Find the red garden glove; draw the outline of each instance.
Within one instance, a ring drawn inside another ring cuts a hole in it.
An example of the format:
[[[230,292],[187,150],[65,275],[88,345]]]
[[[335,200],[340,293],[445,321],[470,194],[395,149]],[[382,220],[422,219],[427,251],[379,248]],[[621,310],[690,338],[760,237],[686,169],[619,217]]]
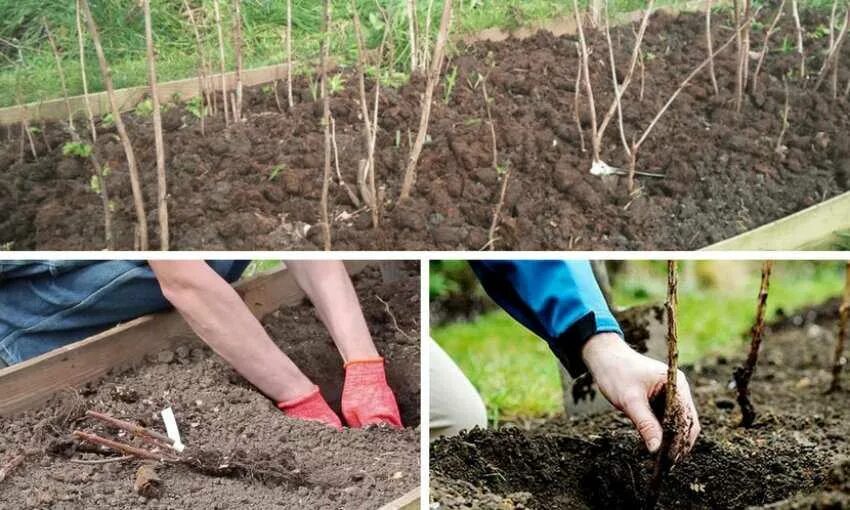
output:
[[[387,384],[382,357],[368,359],[348,361],[345,365],[345,378],[341,401],[342,414],[349,426],[354,427],[363,427],[375,424],[385,424],[398,428],[402,427],[400,415],[395,396],[391,388]]]
[[[340,419],[329,406],[321,394],[318,386],[315,386],[313,391],[301,397],[289,401],[277,403],[277,407],[286,415],[290,417],[305,420],[309,420],[321,422],[342,431],[342,425]]]

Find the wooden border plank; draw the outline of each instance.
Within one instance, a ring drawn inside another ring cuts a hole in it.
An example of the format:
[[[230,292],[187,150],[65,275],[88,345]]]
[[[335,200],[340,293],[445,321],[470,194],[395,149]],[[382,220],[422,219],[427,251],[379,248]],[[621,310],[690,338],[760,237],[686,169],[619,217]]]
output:
[[[29,103],[22,106],[13,106],[0,109],[0,125],[19,123],[24,115],[29,121],[44,120],[61,120],[67,117],[64,99],[59,98],[40,102]],[[200,87],[197,77],[180,80],[167,82],[158,85],[158,98],[163,103],[168,103],[176,93],[184,100],[200,95]],[[243,85],[252,86],[285,79],[287,64],[277,64],[243,71]],[[119,108],[122,112],[132,110],[149,92],[149,86],[143,85],[116,90],[115,95]],[[105,92],[88,94],[94,116],[101,116],[112,112]],[[86,110],[84,95],[69,97],[72,111],[76,114]],[[228,90],[235,85],[235,72],[224,72]],[[221,74],[215,74],[210,78],[215,91],[221,91]]]
[[[99,379],[110,372],[120,372],[143,361],[146,355],[166,349],[172,349],[181,344],[200,342],[178,312],[174,310],[141,317],[88,338],[4,369],[0,370],[0,416],[8,416],[41,404],[60,391]],[[295,306],[305,297],[289,271],[281,269],[240,281],[234,286],[254,314],[260,319],[281,306]],[[369,264],[365,261],[345,262],[350,274],[356,274]]]
[[[409,491],[400,497],[381,507],[377,510],[419,510],[420,506],[420,488],[418,487]]]
[[[822,244],[833,237],[839,231],[850,229],[850,191],[833,198],[731,238],[702,249],[706,251],[731,250],[783,250],[823,248]]]

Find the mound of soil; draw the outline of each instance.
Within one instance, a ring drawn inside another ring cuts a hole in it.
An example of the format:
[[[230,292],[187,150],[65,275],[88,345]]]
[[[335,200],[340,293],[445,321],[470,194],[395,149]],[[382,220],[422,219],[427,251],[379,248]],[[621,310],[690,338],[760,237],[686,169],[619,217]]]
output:
[[[579,113],[588,147],[581,149],[573,99],[577,61],[574,38],[541,32],[527,39],[462,45],[445,69],[456,80],[443,79],[436,90],[428,141],[421,156],[416,187],[409,202],[396,200],[410,143],[417,129],[424,80],[417,76],[399,89],[383,88],[377,156],[377,182],[386,189],[382,227],[373,231],[368,213],[355,208],[338,182],[331,185],[334,249],[479,249],[487,244],[489,227],[501,184],[493,167],[491,141],[478,75],[488,75],[500,165],[512,168],[496,249],[693,249],[719,241],[817,203],[850,189],[850,102],[832,98],[827,86],[811,91],[828,42],[813,29],[828,23],[828,16],[811,12],[803,14],[810,78],[794,77],[799,62],[794,52],[781,50],[782,39],[795,40],[793,21],[785,15],[774,37],[755,93],[747,92],[741,114],[734,110],[735,52],[730,48],[715,60],[720,92],[715,96],[705,71],[684,90],[641,148],[637,170],[663,174],[662,178],[640,177],[638,193],[629,194],[622,179],[591,177],[588,102],[582,97]],[[291,111],[277,112],[272,88],[260,87],[246,92],[247,122],[226,128],[220,118],[208,119],[206,136],[201,136],[198,120],[180,106],[164,112],[173,249],[311,249],[317,246],[323,151],[320,103],[313,100],[305,77],[296,81],[297,104]],[[101,202],[89,185],[91,170],[83,162],[62,156],[61,145],[68,137],[56,126],[47,126],[44,137],[36,135],[39,160],[24,152],[20,161],[17,131],[12,128],[0,152],[0,209],[11,212],[0,219],[0,242],[14,249],[95,249],[103,246]],[[645,41],[646,80],[636,78],[624,97],[624,121],[627,137],[639,136],[679,83],[706,57],[703,17],[698,14],[669,15],[658,13],[652,18]],[[113,195],[117,248],[132,249],[134,216],[124,154],[112,127],[100,126],[96,152],[112,171],[107,181]],[[353,187],[359,160],[366,158],[354,76],[343,70],[348,86],[331,98],[342,177]],[[130,134],[141,166],[152,247],[157,245],[155,157],[151,120],[127,114]],[[592,33],[592,80],[600,119],[613,98],[603,33]],[[613,37],[620,80],[624,77],[634,39],[631,26],[616,29]],[[614,167],[627,165],[614,121],[602,140],[602,158]],[[789,126],[780,153],[775,152],[786,96],[781,77],[789,74]],[[731,21],[718,13],[713,23],[716,48],[729,37]],[[753,31],[753,51],[760,51],[764,27]],[[850,77],[850,67],[839,70],[840,88]],[[761,18],[768,25],[772,15],[767,8]]]
[[[195,508],[202,509],[259,508],[375,509],[419,485],[419,377],[420,371],[418,266],[406,265],[399,281],[383,284],[377,269],[367,269],[354,280],[379,352],[387,359],[390,385],[395,389],[406,428],[402,431],[383,428],[334,430],[321,425],[288,418],[210,351],[195,345],[152,355],[143,366],[62,395],[38,410],[0,420],[0,466],[22,451],[30,451],[29,457],[0,483],[0,508],[72,509],[77,508]],[[134,493],[133,484],[138,461],[88,465],[72,463],[70,459],[104,459],[68,436],[74,428],[93,430],[112,437],[115,433],[81,416],[89,408],[164,431],[158,412],[169,405],[174,409],[186,446],[201,451],[202,461],[229,466],[206,474],[182,465],[158,466],[162,495],[149,499]],[[324,391],[338,411],[338,393],[343,381],[342,361],[310,304],[277,310],[264,323],[271,336]],[[399,333],[378,297],[385,299],[398,322]]]
[[[673,469],[663,486],[659,508],[737,509],[750,507],[791,508],[850,508],[850,408],[847,404],[850,390],[825,395],[830,379],[831,354],[834,349],[837,301],[826,306],[779,321],[767,330],[761,358],[750,391],[759,416],[753,429],[739,429],[740,413],[729,385],[733,368],[742,361],[720,358],[686,368],[700,415],[703,432],[691,456]],[[492,508],[602,509],[609,508],[641,508],[653,463],[629,421],[619,413],[607,412],[591,416],[559,417],[525,430],[515,427],[492,430],[474,430],[431,443],[431,497],[439,509]]]

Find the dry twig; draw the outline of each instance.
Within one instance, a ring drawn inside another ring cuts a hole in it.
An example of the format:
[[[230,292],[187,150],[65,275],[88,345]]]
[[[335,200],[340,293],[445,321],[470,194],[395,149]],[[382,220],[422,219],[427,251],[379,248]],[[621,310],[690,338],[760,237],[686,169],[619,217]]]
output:
[[[668,285],[667,299],[665,305],[668,326],[667,335],[668,363],[666,382],[664,393],[665,397],[662,424],[662,440],[657,455],[654,467],[653,475],[650,481],[645,507],[650,509],[656,506],[660,493],[663,478],[674,462],[674,441],[680,431],[682,424],[682,410],[679,404],[677,392],[678,362],[677,318],[678,300],[678,285],[677,262],[670,259],[667,263]]]
[[[153,107],[153,119],[156,159],[157,171],[157,203],[160,234],[160,250],[169,251],[169,224],[167,198],[167,188],[164,145],[161,110],[158,94],[156,73],[155,56],[150,9],[150,0],[143,0],[148,67],[149,74],[150,94]]]
[[[217,29],[219,52],[219,61],[222,97],[225,123],[228,127],[230,123],[230,114],[228,102],[228,92],[226,74],[225,57],[224,42],[219,4],[219,0],[214,0],[213,3],[215,18]]]
[[[410,152],[404,174],[400,197],[403,200],[408,198],[415,180],[417,163],[426,139],[431,110],[433,91],[438,81],[443,64],[452,12],[452,0],[444,0],[444,5],[439,32],[435,46],[430,68],[427,78],[425,91],[421,104],[421,113],[419,127],[415,141]]]
[[[323,29],[320,69],[321,75],[320,93],[322,98],[323,108],[322,122],[324,131],[325,148],[324,155],[324,167],[321,197],[321,220],[323,236],[323,248],[328,252],[331,248],[331,236],[328,206],[329,183],[331,176],[331,152],[330,117],[330,107],[327,80],[327,67],[329,60],[331,9],[330,0],[324,0]]]
[[[766,307],[773,261],[765,261],[762,266],[762,271],[755,322],[751,330],[751,340],[749,352],[744,365],[735,369],[733,376],[737,391],[737,400],[742,412],[741,426],[747,428],[751,427],[756,417],[756,412],[749,398],[749,384],[756,367],[764,330]]]
[[[120,138],[127,160],[133,198],[137,221],[139,248],[145,252],[148,248],[148,228],[143,196],[138,171],[137,160],[116,100],[111,74],[100,39],[96,23],[89,7],[88,0],[80,0],[83,13],[86,17],[89,31],[95,46],[103,81],[109,102],[114,122]]]
[[[756,93],[759,73],[769,50],[769,40],[774,32],[777,25],[784,12],[784,7],[786,0],[782,0],[777,10],[777,12],[770,25],[765,31],[762,49],[760,54],[752,76],[752,84],[751,89],[752,93]]]

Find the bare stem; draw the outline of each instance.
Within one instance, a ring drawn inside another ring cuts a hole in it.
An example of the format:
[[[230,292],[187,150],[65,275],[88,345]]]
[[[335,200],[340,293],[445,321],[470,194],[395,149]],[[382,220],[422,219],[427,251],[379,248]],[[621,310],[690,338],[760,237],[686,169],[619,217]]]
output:
[[[97,411],[87,410],[86,415],[90,417],[103,422],[114,427],[127,432],[134,436],[151,439],[158,442],[152,443],[160,446],[173,447],[174,441],[166,435],[151,429],[146,428],[134,423],[128,422]]]
[[[234,10],[234,46],[236,65],[236,90],[235,117],[234,121],[238,123],[242,121],[243,92],[243,87],[242,74],[243,70],[242,51],[243,42],[242,31],[241,0],[233,0]]]
[[[328,207],[329,182],[331,175],[331,144],[330,121],[330,108],[329,95],[327,89],[327,68],[329,57],[331,11],[330,0],[324,0],[323,29],[320,69],[321,77],[321,94],[323,106],[323,124],[325,144],[325,155],[321,199],[321,220],[323,232],[323,246],[326,251],[331,250],[331,242],[330,223]]]
[[[667,263],[668,286],[667,299],[665,305],[668,326],[667,337],[668,363],[665,390],[665,400],[664,415],[662,421],[662,441],[657,454],[652,477],[650,481],[645,507],[649,509],[654,508],[658,501],[663,480],[673,463],[672,455],[674,439],[676,438],[681,420],[681,410],[678,404],[677,387],[678,363],[677,317],[678,299],[678,287],[677,262],[669,259]]]
[[[584,135],[580,119],[580,90],[582,74],[582,53],[578,43],[575,45],[578,59],[574,95],[574,114],[576,126],[579,135],[581,151],[586,153],[586,149]]]
[[[837,69],[839,62],[838,58],[840,54],[850,23],[850,6],[848,6],[843,25],[834,43],[830,48],[823,65],[819,73],[818,78],[814,86],[813,90],[817,91],[831,68]],[[836,86],[833,90],[833,97],[837,97],[837,81]]]
[[[155,56],[150,9],[150,0],[143,0],[148,67],[149,75],[150,93],[153,106],[153,118],[157,171],[157,178],[158,190],[157,197],[158,217],[160,233],[160,250],[169,251],[169,226],[167,196],[167,187],[164,145],[161,110],[158,94],[156,72]]]
[[[402,200],[409,198],[412,187],[415,181],[417,163],[426,139],[431,110],[434,89],[438,81],[443,64],[448,34],[452,13],[452,0],[445,0],[438,37],[434,49],[430,70],[427,77],[426,86],[421,105],[421,114],[419,126],[415,141],[411,149],[404,175],[400,196]]]
[[[803,41],[803,31],[799,15],[797,0],[791,0],[792,14],[794,19],[797,38],[797,51],[800,58],[800,77],[805,79],[806,75],[806,62]]]
[[[411,72],[416,72],[420,70],[418,62],[416,28],[416,4],[415,0],[406,0],[407,15],[408,21],[408,31],[410,50],[411,68]]]
[[[592,155],[594,163],[600,161],[600,155],[599,138],[597,135],[597,124],[596,111],[589,69],[589,54],[584,34],[583,23],[578,7],[578,0],[573,0],[574,13],[577,25],[577,31],[579,36],[580,52],[580,57],[582,69],[581,72],[584,80],[585,92],[588,97],[591,125],[591,133]]]
[[[712,0],[706,1],[705,21],[706,41],[708,54],[711,55],[713,52],[713,48],[711,26],[711,22]],[[719,89],[716,77],[714,65],[714,59],[710,57],[709,66],[709,72],[715,96],[719,94]]]
[[[85,60],[85,49],[80,6],[80,0],[77,0],[75,13],[79,56],[84,101],[85,103],[89,122],[92,142],[96,142],[97,136],[93,112],[89,96]]]
[[[205,136],[205,105],[211,102],[210,94],[208,87],[207,66],[203,43],[193,12],[187,0],[183,0],[185,9],[189,20],[192,27],[196,43],[196,50],[198,54],[198,78],[202,96],[205,99],[202,105],[200,123],[201,121],[201,135]]]
[[[766,307],[773,261],[764,261],[762,267],[761,280],[758,298],[755,322],[751,330],[751,341],[748,356],[743,366],[736,368],[733,374],[738,396],[737,400],[741,408],[742,414],[741,426],[748,428],[751,427],[756,417],[756,412],[749,398],[749,384],[757,364],[759,351],[763,336]]]
[[[61,62],[61,57],[57,46],[46,20],[43,19],[43,26],[46,34],[54,57],[62,91],[68,119],[69,130],[74,131],[73,114],[71,107],[66,84],[65,74]]]
[[[782,148],[782,144],[786,131],[789,126],[788,118],[790,111],[790,103],[787,79],[783,79],[783,82],[785,94],[785,98],[782,121],[782,125],[775,147],[775,152],[780,155]]]
[[[137,160],[118,106],[115,96],[111,73],[100,40],[98,30],[87,0],[80,0],[82,9],[87,19],[89,31],[94,43],[97,54],[103,82],[105,86],[115,125],[124,149],[128,164],[132,192],[137,219],[138,237],[140,249],[144,251],[148,250],[148,228],[141,186],[138,173]]]
[[[287,10],[286,41],[285,41],[287,60],[287,99],[289,108],[292,109],[294,105],[292,87],[292,37],[292,5],[291,0],[287,0]]]
[[[230,123],[230,114],[228,102],[228,93],[226,73],[224,42],[219,4],[219,0],[214,0],[213,2],[215,18],[217,27],[218,42],[219,50],[219,61],[222,97],[225,123],[228,127]]]
[[[495,207],[492,222],[488,234],[488,245],[491,251],[495,250],[496,236],[500,220],[501,210],[503,208],[508,182],[510,175],[510,169],[507,169],[502,177],[502,185],[500,191],[499,199]]]
[[[170,455],[160,455],[144,449],[135,447],[91,433],[78,430],[75,430],[72,435],[81,440],[94,444],[100,445],[138,458],[162,462],[168,461],[175,462],[179,459]]]
[[[837,341],[835,348],[834,361],[832,369],[832,379],[829,391],[833,392],[841,389],[841,384],[840,377],[842,369],[847,362],[844,352],[848,334],[848,326],[850,326],[850,262],[847,262],[845,269],[845,284],[842,302],[839,311],[839,324]]]
[[[777,25],[784,12],[784,7],[787,0],[782,0],[775,16],[770,25],[765,32],[762,48],[760,55],[752,75],[751,90],[754,94],[757,90],[758,78],[759,74],[764,61],[769,51],[769,40],[774,32]]]

